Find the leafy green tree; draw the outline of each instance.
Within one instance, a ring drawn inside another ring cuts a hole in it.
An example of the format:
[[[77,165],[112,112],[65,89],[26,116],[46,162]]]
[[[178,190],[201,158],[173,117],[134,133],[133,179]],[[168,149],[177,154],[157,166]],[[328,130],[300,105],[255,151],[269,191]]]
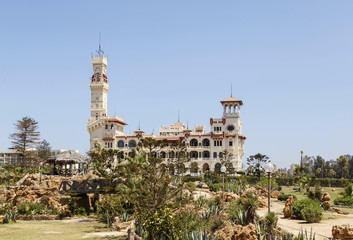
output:
[[[46,161],[51,155],[51,147],[49,143],[49,142],[44,139],[45,140],[41,141],[38,147],[38,156],[42,161]]]
[[[174,158],[170,158],[168,159],[170,168],[172,165],[175,169],[177,173],[177,179],[182,180],[186,170],[185,165],[185,163],[190,162],[190,156],[188,152],[187,151],[187,147],[185,143],[183,142],[179,142],[179,141],[171,144],[170,149],[175,153],[175,157]]]
[[[93,173],[97,175],[112,186],[114,180],[115,181],[122,178],[124,175],[123,165],[120,164],[122,160],[118,157],[120,151],[111,149],[106,149],[101,147],[101,144],[98,143],[95,148],[91,149],[88,153],[91,161],[91,165],[93,169]]]
[[[233,154],[226,150],[220,152],[219,157],[220,157],[220,161],[223,167],[224,166],[225,166],[227,170],[226,171],[226,175],[229,174],[233,174],[235,172],[234,167],[231,161],[232,161],[233,157]]]
[[[26,168],[33,167],[36,161],[36,157],[35,153],[31,148],[37,147],[39,139],[38,123],[33,119],[29,117],[24,117],[20,120],[19,120],[14,124],[16,132],[10,135],[12,145],[11,149],[19,153],[19,154],[22,159],[22,166]]]
[[[167,144],[165,142],[153,139],[141,139],[138,145],[139,147],[139,153],[135,159],[130,159],[129,163],[126,167],[126,171],[129,176],[136,176],[133,178],[134,182],[129,182],[131,190],[131,184],[133,184],[133,191],[130,196],[130,200],[134,205],[136,210],[145,216],[144,214],[150,214],[155,213],[158,209],[162,207],[181,190],[181,186],[171,186],[172,180],[163,163],[163,159],[156,154]]]
[[[270,162],[269,157],[265,155],[258,153],[259,154],[249,156],[247,159],[247,163],[248,165],[253,167],[256,175],[257,175],[259,180],[260,182],[261,174],[261,170],[262,166],[266,164],[268,162]]]

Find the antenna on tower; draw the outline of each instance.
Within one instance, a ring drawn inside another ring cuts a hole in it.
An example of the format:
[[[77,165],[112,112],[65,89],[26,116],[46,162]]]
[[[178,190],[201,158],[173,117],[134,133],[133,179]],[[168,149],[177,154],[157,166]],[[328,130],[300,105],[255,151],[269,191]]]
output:
[[[188,126],[188,119],[187,122],[187,129],[189,129]]]
[[[98,56],[100,56],[104,55],[104,52],[101,48],[101,34],[99,31],[99,49],[95,52],[97,52]]]
[[[232,96],[232,82],[231,84],[231,98]]]
[[[140,128],[140,120],[139,123],[138,130],[142,130]]]
[[[180,120],[180,109],[178,109],[178,123]]]

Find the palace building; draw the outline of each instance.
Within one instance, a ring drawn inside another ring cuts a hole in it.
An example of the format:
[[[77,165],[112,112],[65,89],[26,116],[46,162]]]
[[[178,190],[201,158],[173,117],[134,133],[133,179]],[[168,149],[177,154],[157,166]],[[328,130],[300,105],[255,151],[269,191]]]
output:
[[[109,83],[106,75],[107,65],[107,59],[100,47],[96,55],[92,55],[93,74],[90,81],[91,99],[91,114],[87,124],[87,129],[90,136],[90,149],[99,143],[106,148],[117,149],[121,151],[120,158],[124,158],[124,156],[132,156],[134,148],[141,138],[153,138],[159,140],[165,140],[169,143],[178,141],[185,142],[192,161],[185,164],[188,173],[192,175],[197,175],[206,171],[220,171],[221,166],[220,159],[220,153],[226,150],[230,153],[230,157],[233,167],[237,171],[242,169],[242,159],[244,152],[244,141],[246,138],[241,133],[243,123],[240,119],[240,108],[243,104],[242,100],[237,99],[232,96],[221,101],[223,113],[222,117],[218,118],[210,118],[209,123],[211,132],[205,132],[205,125],[195,125],[194,129],[190,129],[185,125],[179,121],[169,126],[160,126],[159,135],[153,134],[146,134],[140,129],[134,131],[134,134],[124,134],[124,126],[127,125],[121,117],[107,115],[107,96],[109,88]],[[169,159],[175,156],[174,152],[167,146],[157,154],[162,158]]]

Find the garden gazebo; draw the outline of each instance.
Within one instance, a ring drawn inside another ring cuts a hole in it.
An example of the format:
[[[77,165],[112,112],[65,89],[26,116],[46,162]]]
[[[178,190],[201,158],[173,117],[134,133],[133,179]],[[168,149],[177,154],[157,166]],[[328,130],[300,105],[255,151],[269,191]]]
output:
[[[48,162],[50,166],[50,170],[51,174],[67,175],[71,176],[75,174],[80,174],[84,173],[85,167],[86,167],[88,163],[87,158],[73,150],[68,150],[56,155],[49,158],[47,162]]]

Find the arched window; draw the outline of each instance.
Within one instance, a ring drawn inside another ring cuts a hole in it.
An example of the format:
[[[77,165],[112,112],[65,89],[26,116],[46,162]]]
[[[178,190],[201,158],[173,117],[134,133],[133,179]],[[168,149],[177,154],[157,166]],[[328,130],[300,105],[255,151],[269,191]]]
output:
[[[119,159],[123,159],[124,157],[124,153],[123,152],[119,152],[117,156]]]
[[[196,139],[192,139],[190,142],[190,146],[197,147],[198,145],[198,141]]]
[[[165,157],[166,159],[166,154],[163,150],[160,154],[160,157],[164,159]]]
[[[108,129],[108,125],[106,123],[105,128],[106,129]]]
[[[198,152],[194,151],[192,151],[191,154],[191,158],[197,159],[198,157]]]
[[[209,151],[205,151],[202,153],[202,157],[205,159],[209,159],[210,157],[210,152]]]
[[[216,172],[220,172],[221,170],[221,164],[220,163],[216,163],[215,166],[214,171]]]
[[[131,149],[132,148],[136,147],[136,141],[134,140],[130,140],[128,145]]]
[[[111,129],[113,129],[113,124],[111,124]]]
[[[210,146],[210,142],[209,139],[204,139],[202,142],[202,146]]]
[[[119,148],[123,148],[124,146],[124,141],[123,140],[119,140],[118,142],[118,146]]]
[[[190,169],[191,173],[198,173],[198,164],[196,162],[192,162],[194,163],[191,163]]]
[[[208,163],[205,163],[203,166],[203,171],[205,174],[205,172],[210,170]]]

